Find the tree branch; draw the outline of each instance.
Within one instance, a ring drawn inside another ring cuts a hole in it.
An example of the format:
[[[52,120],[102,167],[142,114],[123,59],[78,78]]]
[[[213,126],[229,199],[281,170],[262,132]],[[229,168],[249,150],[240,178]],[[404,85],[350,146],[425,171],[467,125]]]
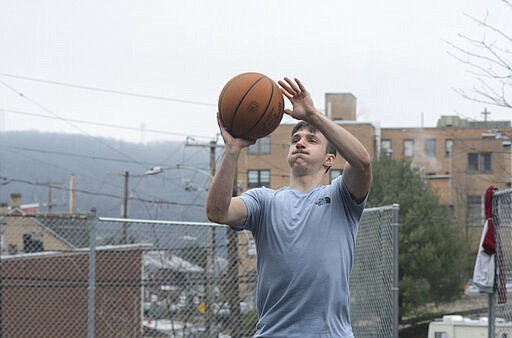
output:
[[[489,14],[488,11],[483,19],[478,19],[471,15],[464,13],[464,15],[483,29],[483,35],[480,39],[476,39],[464,34],[458,34],[461,43],[455,43],[448,41],[444,41],[449,45],[450,49],[447,53],[452,57],[467,67],[465,71],[475,77],[477,84],[471,88],[471,94],[462,89],[453,89],[460,95],[465,98],[476,102],[508,108],[512,108],[510,100],[512,99],[512,35],[508,34],[503,30],[488,21]],[[498,0],[502,3],[507,6],[507,9],[512,9],[512,0]]]
[[[512,37],[509,36],[500,29],[488,24],[487,21],[487,14],[484,20],[482,20],[478,19],[466,13],[462,14],[464,15],[473,21],[482,26],[492,31],[493,31],[502,37],[511,42],[512,42]],[[504,2],[508,4],[512,9],[512,4],[506,0],[501,0]]]

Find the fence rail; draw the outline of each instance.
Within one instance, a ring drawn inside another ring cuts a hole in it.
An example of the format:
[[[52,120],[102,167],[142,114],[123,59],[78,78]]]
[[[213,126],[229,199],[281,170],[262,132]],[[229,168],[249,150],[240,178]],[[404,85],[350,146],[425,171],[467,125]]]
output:
[[[255,305],[256,275],[256,250],[251,234],[245,231],[237,233],[220,224],[105,218],[90,214],[81,215],[7,215],[0,218],[2,239],[0,273],[0,337],[251,337],[254,333],[257,317]],[[364,210],[356,246],[351,282],[352,316],[354,331],[357,337],[398,337],[398,205]]]

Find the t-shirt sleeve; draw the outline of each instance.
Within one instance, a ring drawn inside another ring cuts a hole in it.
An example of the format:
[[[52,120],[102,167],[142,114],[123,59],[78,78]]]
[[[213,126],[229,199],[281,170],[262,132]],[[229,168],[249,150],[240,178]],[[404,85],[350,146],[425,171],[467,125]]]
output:
[[[339,190],[343,204],[344,205],[347,217],[350,217],[352,223],[358,223],[361,217],[365,207],[367,201],[368,193],[362,202],[358,203],[352,198],[347,186],[343,180],[343,175],[339,175],[333,182]]]
[[[257,189],[252,189],[245,192],[241,195],[241,198],[246,205],[247,209],[247,217],[245,221],[240,228],[243,230],[248,230],[254,233],[256,231],[257,227],[260,222],[262,206],[262,198],[263,192],[262,188],[255,188]]]

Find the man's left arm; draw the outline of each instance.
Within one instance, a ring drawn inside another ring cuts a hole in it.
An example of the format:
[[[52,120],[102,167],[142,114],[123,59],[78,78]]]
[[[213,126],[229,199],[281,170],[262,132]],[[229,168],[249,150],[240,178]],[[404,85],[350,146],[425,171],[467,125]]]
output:
[[[362,202],[369,191],[371,185],[372,179],[371,158],[367,150],[359,140],[347,130],[330,119],[320,112],[310,115],[310,122],[317,127],[347,162],[344,168],[343,175],[343,179],[353,199],[358,202]]]
[[[322,113],[315,107],[311,96],[299,79],[295,78],[293,81],[285,76],[284,80],[277,81],[281,87],[282,93],[289,99],[293,106],[293,110],[286,109],[285,112],[295,118],[307,121],[316,127],[330,142],[347,162],[344,169],[343,175],[343,179],[352,196],[352,198],[358,202],[362,202],[369,191],[372,179],[371,160],[369,153],[359,140],[347,130],[334,122]]]

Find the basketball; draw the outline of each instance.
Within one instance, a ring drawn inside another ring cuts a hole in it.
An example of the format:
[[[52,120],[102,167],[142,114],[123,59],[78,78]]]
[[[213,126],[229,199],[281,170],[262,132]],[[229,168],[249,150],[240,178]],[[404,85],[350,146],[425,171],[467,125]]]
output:
[[[277,128],[281,121],[284,113],[284,98],[277,83],[268,77],[262,74],[254,72],[250,72],[237,75],[227,82],[220,94],[218,102],[218,109],[221,121],[231,135],[238,138],[242,138],[253,141],[257,139],[268,135]]]

